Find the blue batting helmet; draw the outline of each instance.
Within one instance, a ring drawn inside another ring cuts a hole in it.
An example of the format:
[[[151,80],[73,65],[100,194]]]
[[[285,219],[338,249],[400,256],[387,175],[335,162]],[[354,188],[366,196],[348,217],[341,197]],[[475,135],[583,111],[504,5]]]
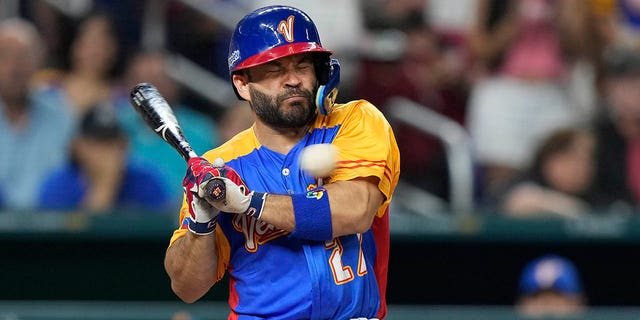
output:
[[[315,65],[321,69],[316,69],[318,78],[321,84],[326,82],[329,70],[329,57],[332,52],[323,48],[315,24],[307,14],[297,8],[277,5],[279,6],[269,6],[258,9],[244,17],[237,25],[232,37],[229,48],[228,65],[230,74],[236,71],[262,64],[287,56],[305,52],[316,53],[321,53],[320,60],[321,65]]]

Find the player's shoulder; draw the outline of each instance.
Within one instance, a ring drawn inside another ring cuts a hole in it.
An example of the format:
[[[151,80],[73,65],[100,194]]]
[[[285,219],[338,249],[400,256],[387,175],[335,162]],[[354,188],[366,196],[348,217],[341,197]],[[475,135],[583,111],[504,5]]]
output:
[[[369,122],[372,121],[376,122],[381,121],[387,122],[383,114],[377,107],[368,101],[362,99],[360,100],[355,100],[340,104],[336,104],[329,115],[326,118],[329,125],[334,124],[344,124],[347,122],[356,121],[354,122],[365,121]]]
[[[334,105],[331,114],[332,115],[334,114],[359,112],[370,113],[379,113],[379,109],[370,102],[363,99],[354,100],[344,103]]]
[[[245,129],[247,130],[242,131],[221,145],[205,153],[203,156],[210,161],[212,161],[218,157],[222,158],[226,162],[228,162],[242,156],[249,154],[259,146],[252,128]]]

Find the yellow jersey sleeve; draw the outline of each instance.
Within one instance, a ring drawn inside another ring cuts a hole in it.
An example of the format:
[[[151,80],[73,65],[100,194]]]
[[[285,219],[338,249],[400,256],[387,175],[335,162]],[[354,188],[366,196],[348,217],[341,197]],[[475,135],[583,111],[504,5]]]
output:
[[[381,112],[370,103],[364,100],[360,100],[337,106],[327,118],[324,125],[329,126],[340,126],[337,134],[332,143],[338,148],[338,165],[336,170],[330,177],[331,181],[340,180],[350,180],[355,178],[372,176],[380,178],[378,187],[385,197],[385,201],[378,211],[378,216],[382,216],[387,208],[391,200],[400,175],[400,157],[398,147],[391,126]]]

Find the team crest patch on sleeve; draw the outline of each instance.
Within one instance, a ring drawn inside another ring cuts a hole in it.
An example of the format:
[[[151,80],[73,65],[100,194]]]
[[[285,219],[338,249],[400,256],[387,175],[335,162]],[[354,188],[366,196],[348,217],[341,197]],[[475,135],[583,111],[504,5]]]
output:
[[[318,200],[322,199],[323,196],[326,191],[324,188],[317,188],[307,192],[306,197],[310,199],[312,199],[314,198]]]

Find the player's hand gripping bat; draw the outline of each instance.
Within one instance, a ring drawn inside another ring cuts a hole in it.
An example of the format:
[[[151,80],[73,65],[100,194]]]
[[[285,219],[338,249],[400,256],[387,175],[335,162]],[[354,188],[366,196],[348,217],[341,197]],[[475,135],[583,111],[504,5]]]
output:
[[[130,101],[132,105],[148,126],[159,136],[176,150],[185,161],[198,156],[194,151],[184,135],[175,115],[170,106],[155,87],[148,83],[139,83],[130,91]],[[224,199],[226,194],[225,185],[221,179],[214,178],[208,182],[204,189],[207,200],[216,201]]]

